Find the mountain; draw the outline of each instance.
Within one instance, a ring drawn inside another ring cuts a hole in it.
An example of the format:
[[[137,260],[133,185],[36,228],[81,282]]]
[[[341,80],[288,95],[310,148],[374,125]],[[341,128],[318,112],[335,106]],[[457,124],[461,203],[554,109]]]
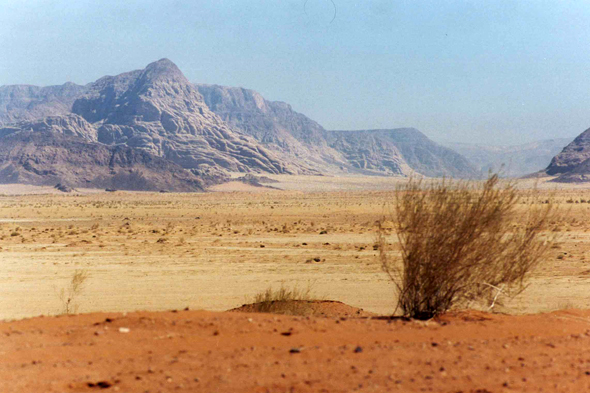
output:
[[[295,164],[298,168],[311,169],[320,173],[337,173],[348,172],[372,175],[406,175],[416,172],[429,176],[448,176],[465,178],[474,177],[477,173],[467,160],[451,150],[435,143],[419,131],[411,128],[387,130],[328,131],[316,122],[295,111],[286,103],[267,100],[254,90],[240,88],[198,84],[196,86],[209,108],[235,129],[254,138],[274,153]]]
[[[496,172],[501,171],[502,175],[508,177],[519,177],[536,172],[546,167],[550,162],[552,158],[562,150],[564,146],[571,142],[573,138],[557,138],[518,145],[506,146],[493,146],[476,144],[454,143],[444,143],[444,145],[459,153],[465,157],[484,175],[491,171]]]
[[[4,135],[0,140],[0,183],[21,183],[39,185],[54,185],[58,183],[66,184],[71,187],[104,188],[150,191],[166,190],[181,191],[203,191],[207,184],[200,177],[162,158],[154,156],[144,151],[124,146],[109,146],[95,142],[91,142],[75,136],[47,131],[20,131]]]
[[[226,180],[229,172],[260,172],[276,174],[335,174],[350,173],[405,176],[416,172],[429,176],[474,177],[475,171],[462,156],[433,142],[416,129],[344,131],[328,131],[284,102],[268,101],[257,92],[247,89],[190,83],[176,65],[167,59],[161,59],[142,69],[111,76],[106,76],[84,86],[69,83],[59,86],[41,87],[17,85],[0,87],[0,142],[3,154],[0,181],[15,180],[37,184],[48,184],[59,180],[69,186],[87,186],[140,189],[198,190],[209,184]]]
[[[402,156],[395,143],[386,139],[382,138],[378,135],[373,135],[369,132],[359,131],[332,131],[327,136],[330,142],[330,146],[343,154],[346,159],[351,163],[354,168],[361,170],[368,174],[373,173],[378,173],[390,175],[406,175],[411,173],[411,169]]]
[[[90,142],[97,142],[97,132],[95,128],[81,117],[73,114],[68,114],[61,116],[51,116],[35,120],[17,122],[6,126],[0,129],[0,138],[4,136],[18,132],[26,131],[37,132],[47,132],[68,135],[80,138]]]
[[[479,174],[464,157],[450,149],[435,143],[418,130],[411,128],[401,128],[397,129],[385,129],[346,131],[329,131],[330,146],[344,152],[347,158],[356,165],[363,168],[376,170],[394,174],[405,173],[404,167],[409,167],[414,171],[426,176],[433,177],[476,178]]]
[[[278,101],[268,101],[257,92],[252,90],[236,87],[229,87],[216,85],[196,84],[196,87],[203,97],[206,104],[210,109],[234,129],[254,138],[268,149],[294,164],[300,172],[309,173],[341,172],[341,168],[350,166],[342,154],[329,146],[327,141],[328,137],[327,132],[321,125],[302,114],[295,112],[289,104]]]
[[[70,113],[73,103],[86,89],[86,87],[70,83],[66,83],[59,86],[40,87],[36,86],[24,85],[0,86],[0,125],[23,121],[33,120],[49,116],[53,116],[64,115]]]
[[[116,76],[104,77],[89,85],[87,91],[73,103],[72,111],[82,117],[97,128],[99,142],[107,144],[125,144],[165,158],[185,168],[201,169],[205,166],[218,167],[237,172],[260,171],[272,173],[291,173],[288,163],[282,161],[260,146],[251,138],[235,133],[216,115],[210,111],[197,90],[171,61],[163,59],[148,65],[144,70],[133,71]]]
[[[561,182],[583,182],[590,181],[590,129],[587,129],[570,143],[558,154],[552,159],[549,165],[543,172],[548,175],[558,177],[552,181]]]

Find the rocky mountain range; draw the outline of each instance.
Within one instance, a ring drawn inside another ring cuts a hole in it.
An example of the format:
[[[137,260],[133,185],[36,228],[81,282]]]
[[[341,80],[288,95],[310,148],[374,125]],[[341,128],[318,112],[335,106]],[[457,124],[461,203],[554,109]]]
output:
[[[208,107],[239,132],[252,136],[260,143],[279,156],[301,168],[309,169],[318,173],[356,173],[370,175],[408,175],[415,172],[427,176],[442,176],[468,178],[476,176],[477,172],[467,160],[455,152],[432,141],[418,130],[411,128],[380,130],[328,131],[316,122],[293,110],[290,105],[283,102],[269,101],[253,90],[215,85],[200,85],[196,87],[202,95]]]
[[[416,173],[431,176],[473,177],[478,173],[464,157],[447,148],[437,144],[415,129],[348,131],[328,131],[316,122],[295,111],[287,103],[268,101],[256,92],[248,89],[190,83],[175,64],[165,58],[149,65],[144,69],[101,78],[84,86],[69,83],[59,86],[41,87],[17,85],[0,87],[0,182],[25,182],[35,184],[47,184],[58,181],[72,186],[128,188],[133,189],[166,189],[184,191],[201,190],[209,184],[225,180],[228,172],[255,172],[277,174],[318,174],[359,173],[377,175],[405,175]]]
[[[64,115],[70,113],[74,101],[82,95],[85,91],[87,87],[78,85],[69,82],[59,86],[42,87],[26,85],[20,85],[0,86],[0,125],[23,121],[34,120],[49,116],[55,116]]]
[[[548,166],[554,156],[558,154],[574,138],[556,138],[524,144],[505,146],[494,146],[477,144],[457,143],[442,143],[446,146],[457,152],[469,160],[479,172],[481,177],[486,176],[490,171],[495,173],[500,172],[502,176],[509,177],[520,177],[534,173]]]
[[[150,154],[139,149],[134,149],[123,145],[111,146],[60,133],[23,131],[5,135],[0,141],[0,178],[2,183],[19,183],[39,185],[55,185],[59,183],[66,184],[71,187],[101,188],[146,191],[172,190],[179,191],[203,191],[207,185],[203,178],[165,159]]]
[[[327,142],[327,131],[316,122],[299,113],[292,110],[291,106],[283,102],[269,101],[253,90],[215,85],[195,84],[209,108],[236,131],[253,137],[261,144],[286,160],[296,165],[300,171],[314,173],[338,172],[349,164],[341,153],[331,148]]]
[[[360,167],[393,174],[403,174],[408,173],[407,168],[426,176],[433,177],[476,178],[477,172],[467,159],[454,151],[436,143],[414,128],[361,130],[353,131],[329,131],[330,145],[345,153],[348,160]]]

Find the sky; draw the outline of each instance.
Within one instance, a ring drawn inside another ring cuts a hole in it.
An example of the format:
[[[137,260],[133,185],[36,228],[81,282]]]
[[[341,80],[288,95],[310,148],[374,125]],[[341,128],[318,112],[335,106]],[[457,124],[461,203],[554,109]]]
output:
[[[560,137],[573,137],[590,127],[590,1],[498,0],[360,0],[75,0],[0,0],[0,85],[27,84],[46,86],[73,82],[84,85],[101,77],[142,68],[161,57],[174,61],[191,82],[246,87],[257,91],[270,100],[284,101],[328,129],[359,129],[415,127],[436,141],[507,145]]]

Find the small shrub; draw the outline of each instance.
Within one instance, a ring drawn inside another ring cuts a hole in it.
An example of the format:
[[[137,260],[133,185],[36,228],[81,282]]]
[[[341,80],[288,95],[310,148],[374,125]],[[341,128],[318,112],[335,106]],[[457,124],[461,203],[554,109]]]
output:
[[[477,300],[491,300],[492,308],[500,292],[512,296],[522,292],[526,286],[526,280],[548,250],[551,241],[541,241],[540,236],[552,211],[552,204],[534,205],[528,208],[528,217],[513,225],[515,209],[519,199],[514,184],[509,182],[500,187],[498,176],[494,175],[481,185],[465,182],[442,181],[424,185],[421,181],[411,180],[395,192],[393,220],[401,249],[401,265],[390,259],[385,246],[384,233],[380,228],[379,240],[381,265],[396,286],[398,298],[398,307],[405,316],[421,319],[429,319],[459,304]]]
[[[76,298],[80,295],[83,290],[85,282],[89,276],[87,271],[83,270],[76,270],[73,274],[68,287],[66,288],[62,288],[59,294],[59,297],[62,304],[62,314],[69,314],[78,312],[79,305],[75,302]]]

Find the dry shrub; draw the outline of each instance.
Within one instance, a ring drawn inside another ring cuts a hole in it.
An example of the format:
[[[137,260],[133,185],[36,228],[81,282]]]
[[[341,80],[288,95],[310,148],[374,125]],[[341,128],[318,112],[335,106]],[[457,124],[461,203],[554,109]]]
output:
[[[62,314],[66,314],[77,313],[79,306],[76,302],[77,297],[80,295],[84,288],[84,284],[89,276],[88,272],[84,270],[75,270],[72,276],[68,288],[62,288],[59,294],[59,297],[62,304]]]
[[[313,311],[310,303],[312,300],[312,289],[310,284],[305,289],[301,289],[296,286],[290,289],[282,285],[277,291],[271,287],[255,295],[254,300],[251,306],[251,312],[267,313],[293,315],[308,315]]]
[[[400,309],[404,316],[420,319],[429,319],[456,306],[479,300],[490,300],[492,308],[500,292],[512,297],[523,291],[530,273],[540,262],[550,246],[551,240],[540,236],[554,211],[552,204],[532,204],[528,206],[526,215],[522,219],[515,217],[515,208],[520,199],[513,182],[500,183],[497,174],[482,183],[446,180],[426,184],[422,181],[413,179],[398,188],[394,200],[393,224],[398,237],[401,251],[401,265],[390,259],[385,246],[383,226],[379,232],[380,256],[382,267],[396,286],[398,301],[396,312]]]

